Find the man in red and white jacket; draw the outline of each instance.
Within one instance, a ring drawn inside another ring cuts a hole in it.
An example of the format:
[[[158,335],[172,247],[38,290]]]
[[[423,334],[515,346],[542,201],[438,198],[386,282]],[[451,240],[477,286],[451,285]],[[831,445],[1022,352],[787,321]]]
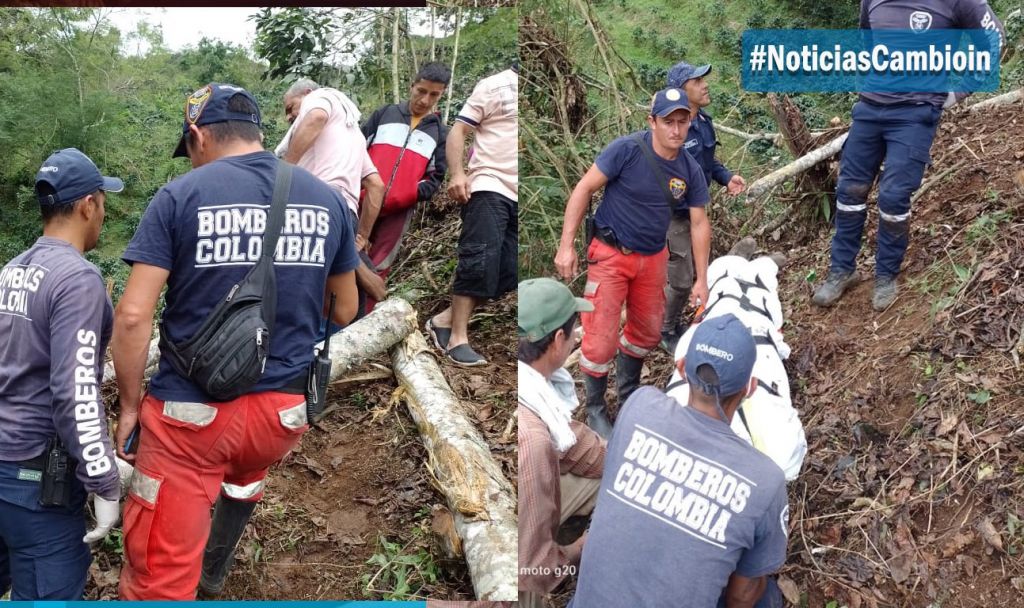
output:
[[[385,279],[398,253],[402,238],[407,229],[417,202],[430,200],[438,190],[446,170],[445,146],[448,129],[434,109],[450,81],[451,71],[442,63],[432,62],[424,65],[416,75],[411,86],[409,100],[398,104],[388,104],[374,111],[361,128],[367,140],[369,154],[386,186],[382,205],[378,208],[364,204],[361,211],[357,247],[367,247],[370,258],[379,275]],[[367,310],[371,310],[374,303],[368,299]],[[373,228],[368,234],[363,234],[368,226]]]

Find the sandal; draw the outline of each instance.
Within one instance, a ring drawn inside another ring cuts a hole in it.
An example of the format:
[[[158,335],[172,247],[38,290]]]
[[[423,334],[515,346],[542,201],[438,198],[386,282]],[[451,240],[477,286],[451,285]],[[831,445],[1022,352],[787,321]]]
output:
[[[460,344],[447,351],[446,354],[448,359],[457,365],[464,367],[473,367],[487,365],[488,361],[477,353],[467,344]]]
[[[434,325],[432,317],[426,321],[425,328],[428,335],[430,335],[436,347],[443,353],[447,353],[447,347],[451,334],[451,328],[445,328]]]

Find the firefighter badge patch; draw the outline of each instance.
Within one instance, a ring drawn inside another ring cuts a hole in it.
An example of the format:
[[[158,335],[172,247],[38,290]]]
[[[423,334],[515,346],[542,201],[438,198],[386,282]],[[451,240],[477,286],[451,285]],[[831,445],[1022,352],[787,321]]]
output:
[[[687,187],[686,182],[679,178],[672,178],[669,182],[669,189],[674,199],[679,200],[685,195]]]
[[[193,92],[186,101],[186,119],[190,124],[195,124],[210,99],[212,94],[211,86],[207,85]]]

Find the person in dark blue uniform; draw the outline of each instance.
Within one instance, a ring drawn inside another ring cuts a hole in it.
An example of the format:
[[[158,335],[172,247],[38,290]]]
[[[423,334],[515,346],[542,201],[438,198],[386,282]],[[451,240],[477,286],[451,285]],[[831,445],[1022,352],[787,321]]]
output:
[[[103,539],[119,518],[120,483],[100,390],[106,346],[111,338],[113,310],[99,270],[82,256],[96,246],[105,213],[106,192],[122,191],[122,180],[102,176],[90,158],[71,147],[54,153],[45,161],[37,175],[35,189],[41,208],[44,235],[0,270],[0,410],[0,597],[10,590],[12,600],[81,600],[91,559],[88,543]],[[97,527],[87,533],[83,509],[88,493],[93,493]]]
[[[832,306],[855,281],[855,263],[867,214],[866,200],[883,161],[885,168],[879,183],[878,200],[879,215],[873,308],[881,313],[893,303],[897,294],[897,277],[909,242],[910,199],[921,183],[936,129],[943,109],[961,101],[968,93],[862,93],[852,110],[852,123],[841,159],[837,196],[836,231],[832,241],[830,270],[826,281],[818,287],[812,298],[813,304],[823,307]],[[1003,26],[984,0],[861,0],[860,29],[982,29],[998,31],[1002,47],[1005,35]]]
[[[686,62],[679,62],[669,70],[666,86],[683,90],[687,96],[692,118],[684,145],[685,149],[701,168],[708,186],[714,181],[725,188],[730,195],[738,195],[744,191],[746,184],[742,177],[731,172],[716,158],[717,138],[711,117],[704,109],[711,101],[706,77],[712,69],[710,65],[696,67]],[[683,308],[689,297],[694,277],[693,257],[688,213],[684,210],[673,214],[667,237],[669,256],[667,274],[665,314],[661,331],[661,347],[670,353],[674,353],[675,347],[684,329],[680,324],[680,318]]]

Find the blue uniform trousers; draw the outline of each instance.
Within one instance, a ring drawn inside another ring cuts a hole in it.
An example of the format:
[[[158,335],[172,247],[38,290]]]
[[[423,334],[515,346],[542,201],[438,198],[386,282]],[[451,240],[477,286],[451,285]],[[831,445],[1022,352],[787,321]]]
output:
[[[836,231],[832,240],[830,272],[847,273],[854,270],[866,216],[866,200],[883,159],[885,168],[879,184],[878,203],[880,217],[876,258],[876,277],[895,277],[899,272],[909,240],[910,197],[920,186],[925,168],[929,161],[929,152],[942,109],[931,104],[881,106],[863,101],[855,103],[852,112],[853,122],[843,149],[837,193]]]
[[[22,477],[33,477],[34,473],[15,463],[0,461],[0,597],[11,588],[11,600],[81,600],[92,558],[89,546],[81,541],[85,533],[85,519],[83,510],[86,494],[79,481],[74,480],[70,508],[44,507],[39,505],[40,482],[30,479],[18,479],[20,471]]]

